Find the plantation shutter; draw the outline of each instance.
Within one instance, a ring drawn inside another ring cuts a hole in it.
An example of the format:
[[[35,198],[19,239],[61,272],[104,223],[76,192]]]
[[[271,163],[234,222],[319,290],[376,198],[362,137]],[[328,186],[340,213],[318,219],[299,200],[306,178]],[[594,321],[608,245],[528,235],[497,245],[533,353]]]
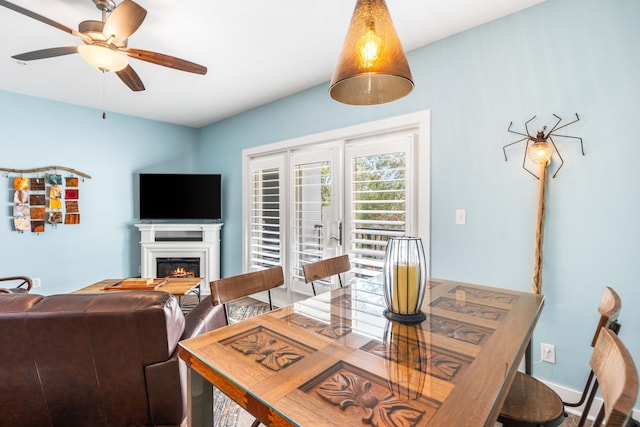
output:
[[[347,186],[349,190],[347,203],[348,229],[348,251],[351,256],[352,271],[356,277],[369,277],[379,274],[382,270],[387,242],[390,237],[408,235],[415,229],[414,223],[416,219],[413,213],[413,158],[412,154],[413,138],[412,134],[399,134],[364,142],[355,140],[347,145],[347,163],[348,167]]]
[[[283,222],[282,206],[284,201],[282,184],[283,162],[282,156],[271,157],[252,160],[250,164],[250,176],[249,255],[249,271],[256,271],[271,268],[282,264],[283,240],[282,226]]]

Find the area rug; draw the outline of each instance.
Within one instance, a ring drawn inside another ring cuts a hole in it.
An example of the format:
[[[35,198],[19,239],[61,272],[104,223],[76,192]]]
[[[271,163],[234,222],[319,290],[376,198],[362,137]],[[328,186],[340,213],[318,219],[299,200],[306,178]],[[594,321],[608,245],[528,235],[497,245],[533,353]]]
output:
[[[232,400],[223,393],[214,388],[214,426],[227,427],[236,427],[240,418],[247,418],[239,416],[243,410]],[[269,304],[247,297],[228,304],[229,316],[232,322],[240,321],[269,311]],[[187,312],[197,305],[197,299],[188,297],[182,304],[183,312]]]

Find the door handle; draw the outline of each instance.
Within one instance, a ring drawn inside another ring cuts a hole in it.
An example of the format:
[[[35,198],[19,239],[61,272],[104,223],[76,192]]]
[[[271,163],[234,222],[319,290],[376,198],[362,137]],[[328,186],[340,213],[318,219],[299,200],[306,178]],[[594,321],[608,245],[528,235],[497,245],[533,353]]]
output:
[[[338,222],[338,237],[332,236],[331,235],[330,240],[334,240],[337,241],[340,246],[342,246],[342,222]]]

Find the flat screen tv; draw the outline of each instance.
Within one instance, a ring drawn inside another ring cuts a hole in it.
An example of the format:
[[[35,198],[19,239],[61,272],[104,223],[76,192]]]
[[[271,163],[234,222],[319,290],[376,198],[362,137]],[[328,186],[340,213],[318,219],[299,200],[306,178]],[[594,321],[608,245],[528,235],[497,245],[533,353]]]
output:
[[[141,173],[139,190],[140,220],[221,220],[221,174],[169,174]]]

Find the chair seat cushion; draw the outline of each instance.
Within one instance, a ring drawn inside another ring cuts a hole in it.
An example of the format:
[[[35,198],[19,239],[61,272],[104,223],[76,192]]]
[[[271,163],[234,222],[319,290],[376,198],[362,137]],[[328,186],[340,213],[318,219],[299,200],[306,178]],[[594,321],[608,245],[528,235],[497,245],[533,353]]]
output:
[[[560,425],[564,419],[564,405],[560,397],[550,388],[540,381],[527,374],[518,371],[510,389],[499,416],[498,421],[506,425],[515,426],[542,425],[546,427],[551,427]]]

